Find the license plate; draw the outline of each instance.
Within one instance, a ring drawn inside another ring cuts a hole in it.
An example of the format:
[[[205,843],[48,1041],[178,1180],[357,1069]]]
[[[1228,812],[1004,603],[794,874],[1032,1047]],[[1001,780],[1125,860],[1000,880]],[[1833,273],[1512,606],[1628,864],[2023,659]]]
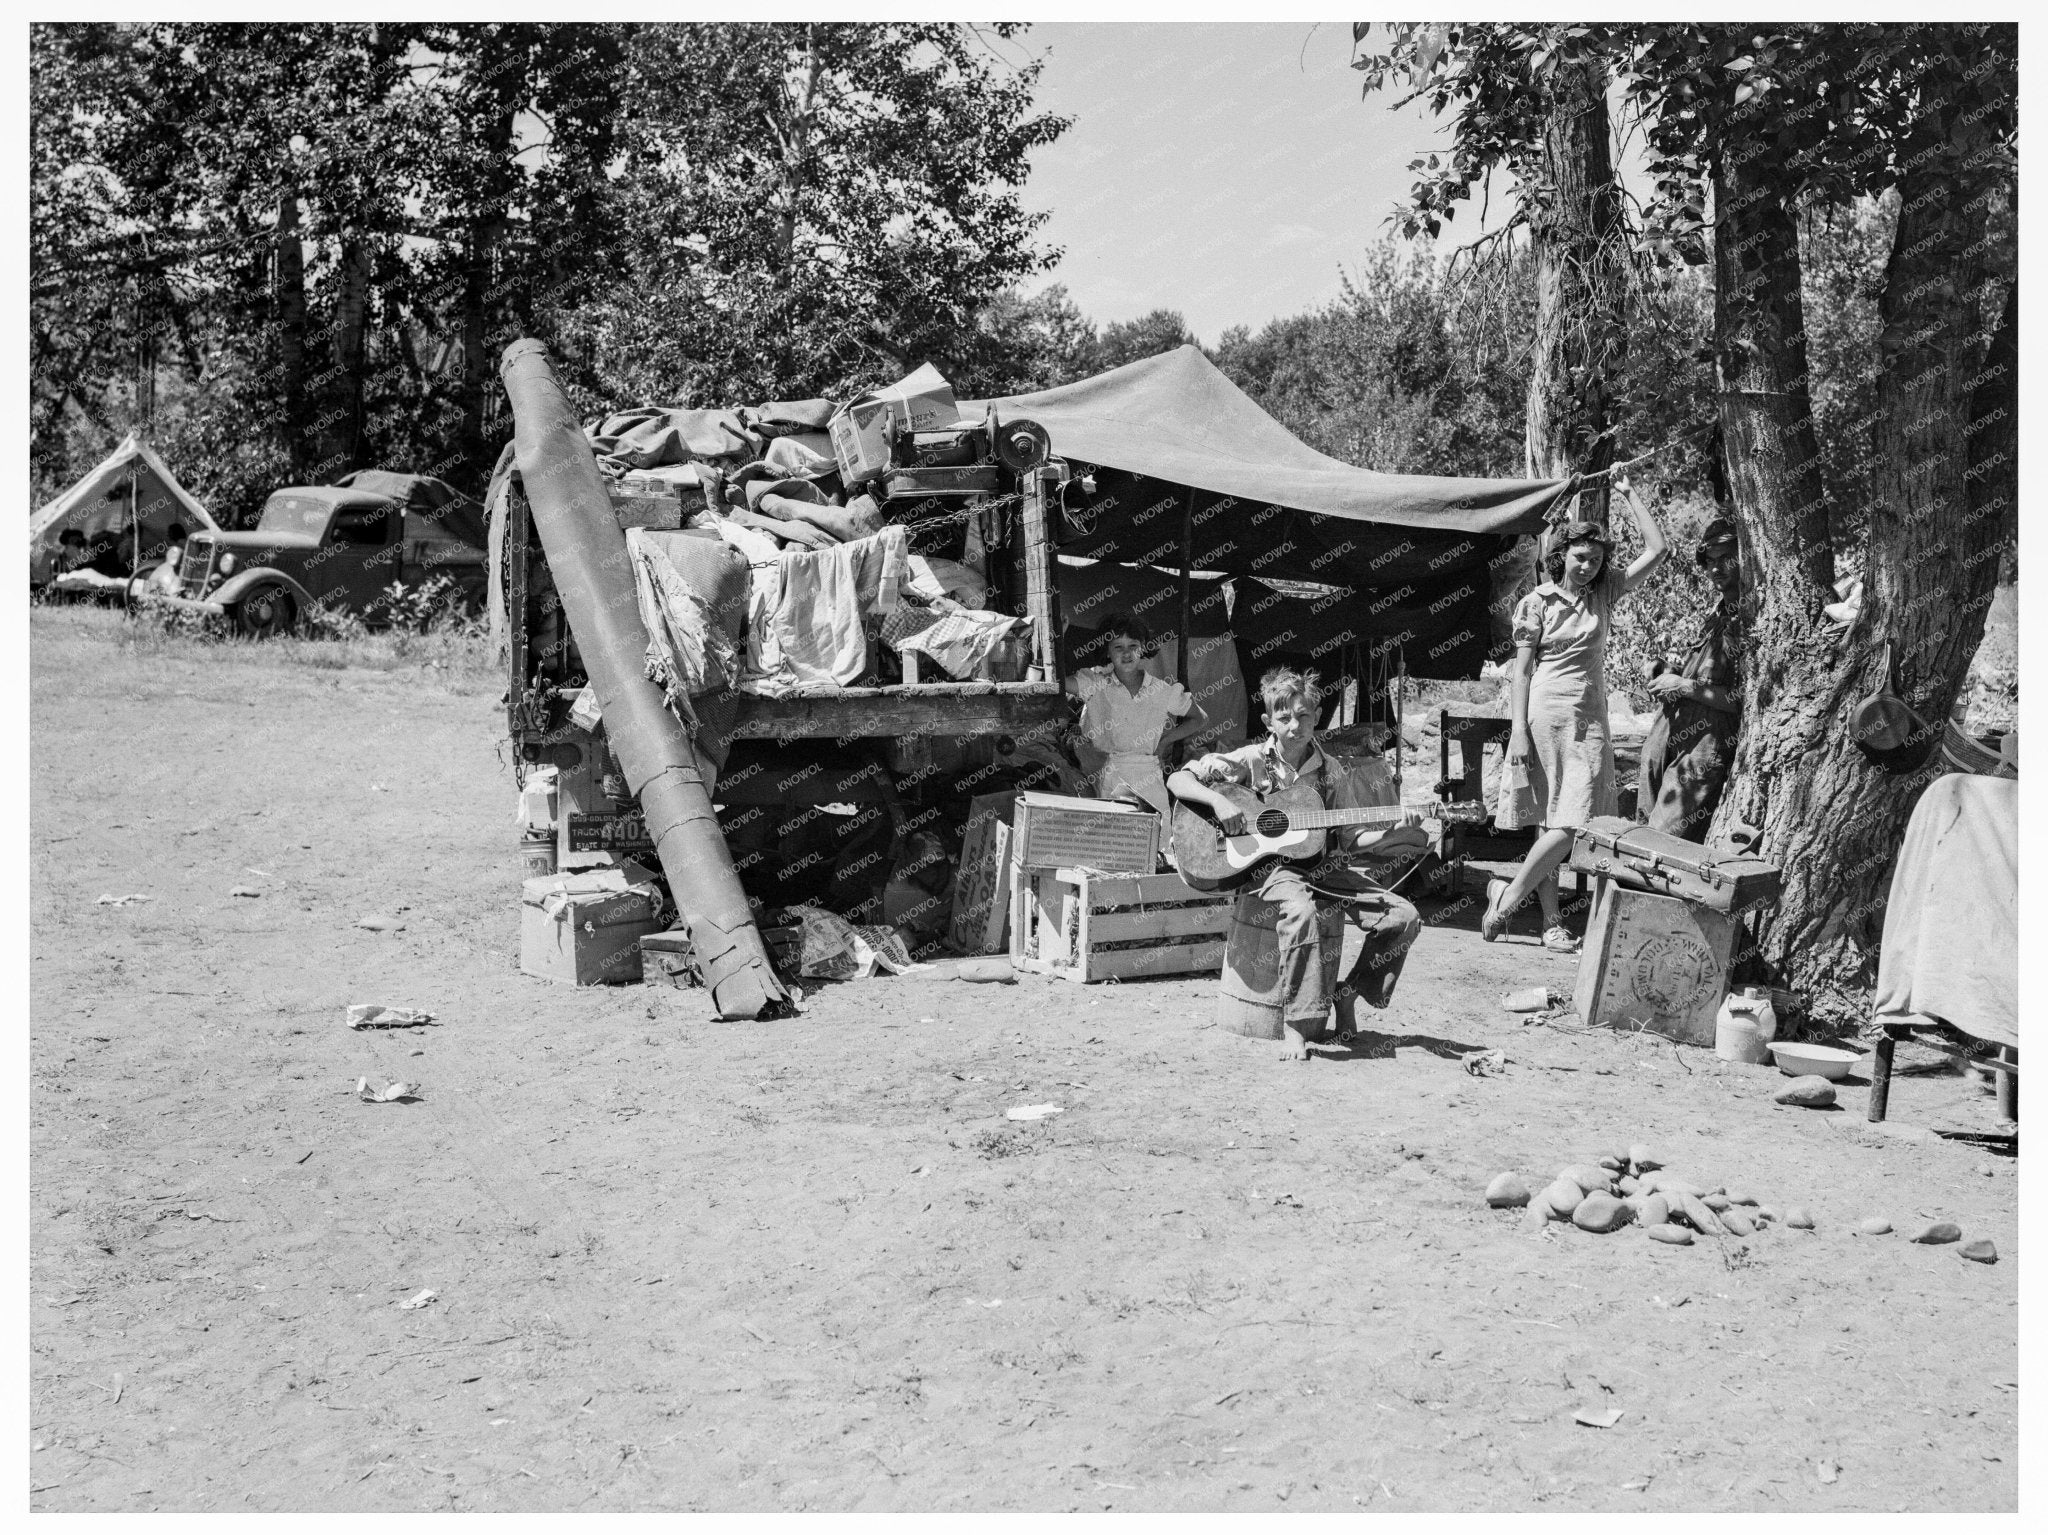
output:
[[[647,832],[644,814],[637,812],[597,814],[572,813],[569,817],[568,846],[571,852],[603,851],[608,852],[629,852],[651,850],[654,844]]]

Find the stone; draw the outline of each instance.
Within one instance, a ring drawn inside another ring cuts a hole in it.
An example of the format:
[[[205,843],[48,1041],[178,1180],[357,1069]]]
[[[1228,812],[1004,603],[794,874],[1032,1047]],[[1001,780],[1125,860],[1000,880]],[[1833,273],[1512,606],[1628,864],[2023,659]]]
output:
[[[1569,1179],[1560,1177],[1543,1191],[1541,1201],[1556,1219],[1569,1219],[1585,1195],[1578,1184]]]
[[[1539,1200],[1527,1207],[1517,1228],[1523,1231],[1540,1230],[1546,1227],[1554,1217],[1546,1202]]]
[[[1995,1245],[1990,1239],[1978,1238],[1963,1244],[1959,1249],[1960,1257],[1976,1262],[1989,1264],[1998,1262]]]
[[[1956,1223],[1948,1221],[1936,1221],[1929,1224],[1908,1239],[1912,1242],[1927,1245],[1939,1245],[1957,1242],[1961,1239],[1961,1229]]]
[[[1619,1174],[1628,1171],[1628,1166],[1626,1158],[1608,1154],[1597,1158],[1597,1165],[1603,1169]]]
[[[1593,1192],[1612,1193],[1614,1188],[1612,1176],[1603,1169],[1589,1164],[1575,1164],[1561,1169],[1557,1175],[1559,1179],[1568,1179],[1578,1186],[1582,1192],[1589,1193]]]
[[[1728,1232],[1739,1237],[1752,1235],[1756,1229],[1753,1220],[1743,1207],[1730,1207],[1717,1213],[1721,1222]]]
[[[1668,1197],[1660,1192],[1651,1194],[1645,1197],[1640,1208],[1639,1217],[1641,1223],[1647,1226],[1663,1225],[1668,1221],[1670,1208]]]
[[[1989,1164],[1977,1164],[1973,1170],[1977,1175],[1988,1178],[1995,1176],[1995,1168]]]
[[[1805,1206],[1793,1206],[1788,1209],[1784,1220],[1788,1228],[1803,1230],[1813,1230],[1815,1225],[1813,1216]]]
[[[1639,1186],[1652,1191],[1664,1193],[1675,1200],[1686,1196],[1699,1197],[1705,1194],[1707,1190],[1689,1180],[1675,1174],[1654,1171],[1647,1179],[1639,1180]]]
[[[1769,1207],[1759,1205],[1752,1213],[1755,1220],[1760,1226],[1764,1224],[1778,1221],[1780,1218],[1775,1210]]]
[[[1594,1192],[1587,1194],[1574,1211],[1572,1218],[1573,1224],[1583,1230],[1603,1234],[1617,1229],[1628,1222],[1630,1211],[1622,1202],[1609,1195]]]
[[[1647,1226],[1647,1235],[1653,1240],[1671,1245],[1691,1245],[1694,1240],[1692,1232],[1682,1227],[1669,1224]]]
[[[1725,1196],[1729,1204],[1748,1207],[1753,1207],[1759,1204],[1757,1197],[1745,1191],[1737,1190],[1729,1190]]]
[[[1675,1207],[1681,1210],[1686,1220],[1703,1235],[1721,1235],[1724,1229],[1714,1213],[1703,1202],[1699,1197],[1688,1195]]]
[[[1502,1172],[1490,1182],[1485,1193],[1486,1203],[1492,1208],[1522,1208],[1529,1204],[1531,1196],[1526,1184],[1514,1172]]]
[[[1639,1143],[1631,1146],[1628,1151],[1629,1162],[1634,1170],[1639,1176],[1645,1172],[1660,1169],[1665,1165],[1647,1145]]]
[[[389,932],[404,931],[406,924],[394,917],[381,914],[370,914],[360,918],[355,922],[356,927],[376,932]]]
[[[1893,1229],[1892,1224],[1886,1219],[1879,1217],[1870,1217],[1859,1222],[1855,1228],[1858,1234],[1869,1235],[1889,1234]]]
[[[1796,1077],[1773,1094],[1773,1101],[1779,1104],[1809,1108],[1831,1108],[1836,1102],[1836,1089],[1828,1079],[1815,1075]]]
[[[1718,1214],[1728,1209],[1733,1202],[1725,1195],[1716,1193],[1699,1196],[1702,1202],[1711,1210]]]
[[[1639,1181],[1635,1177],[1623,1175],[1616,1180],[1616,1187],[1622,1195],[1636,1195],[1640,1189]]]

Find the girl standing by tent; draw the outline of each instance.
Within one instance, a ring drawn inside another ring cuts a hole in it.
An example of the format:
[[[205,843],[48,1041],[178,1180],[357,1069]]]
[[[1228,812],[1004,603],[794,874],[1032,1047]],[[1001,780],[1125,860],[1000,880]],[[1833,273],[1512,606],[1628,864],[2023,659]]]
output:
[[[1157,648],[1149,627],[1127,612],[1116,612],[1103,621],[1108,665],[1085,668],[1066,680],[1066,692],[1084,701],[1076,752],[1084,771],[1096,780],[1095,796],[1146,806],[1166,817],[1172,811],[1159,755],[1167,746],[1207,730],[1211,721],[1184,685],[1165,681],[1144,669],[1144,659]]]
[[[1540,834],[1513,880],[1491,880],[1480,935],[1490,943],[1499,937],[1510,915],[1535,890],[1544,916],[1543,946],[1568,953],[1579,945],[1562,925],[1554,872],[1569,851],[1573,829],[1616,810],[1615,773],[1604,681],[1605,648],[1613,602],[1645,581],[1668,554],[1663,533],[1623,476],[1614,485],[1627,501],[1645,546],[1624,572],[1611,568],[1613,542],[1603,524],[1571,521],[1552,540],[1544,562],[1550,578],[1521,600],[1512,622],[1517,654],[1511,675],[1512,730],[1494,818],[1501,829],[1537,826]]]

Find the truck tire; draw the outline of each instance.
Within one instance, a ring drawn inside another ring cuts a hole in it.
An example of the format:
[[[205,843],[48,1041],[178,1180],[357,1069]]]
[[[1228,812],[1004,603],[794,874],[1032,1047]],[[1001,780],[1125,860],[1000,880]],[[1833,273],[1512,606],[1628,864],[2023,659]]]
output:
[[[232,614],[238,633],[251,638],[272,638],[294,633],[297,627],[298,616],[296,603],[288,590],[280,584],[271,583],[252,588],[235,603]]]

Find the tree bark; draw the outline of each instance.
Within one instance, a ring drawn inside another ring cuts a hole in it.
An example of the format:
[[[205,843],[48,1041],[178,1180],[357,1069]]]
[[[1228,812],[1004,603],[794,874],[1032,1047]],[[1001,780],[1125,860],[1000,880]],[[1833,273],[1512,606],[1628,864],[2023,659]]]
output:
[[[1533,364],[1526,400],[1525,453],[1528,477],[1546,479],[1604,470],[1613,460],[1613,408],[1607,381],[1625,376],[1623,293],[1617,263],[1621,258],[1622,205],[1611,162],[1605,68],[1597,59],[1564,59],[1556,65],[1534,196],[1528,200],[1537,303]],[[1582,491],[1578,516],[1607,521],[1607,484],[1603,478]]]
[[[313,459],[307,428],[306,353],[307,307],[298,200],[296,190],[280,195],[275,236],[275,314],[280,334],[280,364],[283,401],[283,444],[295,479],[303,477]]]
[[[464,470],[464,488],[474,491],[482,486],[495,459],[486,434],[486,393],[492,381],[487,352],[489,298],[493,269],[492,259],[503,221],[494,215],[473,220],[467,257],[462,317],[462,360],[460,449]]]
[[[1877,874],[1845,867],[1841,854],[1868,770],[1846,738],[1845,713],[1859,674],[1837,664],[1820,608],[1832,598],[1833,552],[1808,393],[1796,221],[1763,165],[1723,161],[1714,168],[1715,346],[1727,477],[1741,540],[1749,645],[1743,680],[1743,721],[1730,783],[1709,839],[1718,838],[1738,821],[1762,828],[1761,855],[1784,869],[1784,891],[1775,908],[1751,917],[1755,942],[1743,958],[1764,975],[1800,987],[1832,979],[1834,954],[1821,945],[1866,899]]]
[[[1879,491],[1867,536],[1862,609],[1851,633],[1836,636],[1819,610],[1833,598],[1834,556],[1807,394],[1796,226],[1761,158],[1715,167],[1716,350],[1731,496],[1742,532],[1750,639],[1736,766],[1712,835],[1722,837],[1737,820],[1762,827],[1762,855],[1785,870],[1784,893],[1773,910],[1756,914],[1743,977],[1783,981],[1855,1017],[1872,980],[1897,842],[1922,787],[1943,768],[1937,751],[1915,772],[1878,767],[1856,746],[1848,728],[1854,703],[1885,685],[1885,645],[1893,650],[1898,691],[1938,733],[1978,644],[1997,566],[1997,516],[1970,517],[1970,430],[1983,357],[1968,235],[1948,196],[1920,198],[1926,187],[1907,181],[1882,303],[1884,356],[1876,437]],[[1989,463],[1985,481],[2006,467]]]
[[[372,259],[367,245],[358,238],[343,238],[333,336],[335,384],[322,415],[317,449],[323,481],[330,481],[362,465],[365,390],[364,363]]]

